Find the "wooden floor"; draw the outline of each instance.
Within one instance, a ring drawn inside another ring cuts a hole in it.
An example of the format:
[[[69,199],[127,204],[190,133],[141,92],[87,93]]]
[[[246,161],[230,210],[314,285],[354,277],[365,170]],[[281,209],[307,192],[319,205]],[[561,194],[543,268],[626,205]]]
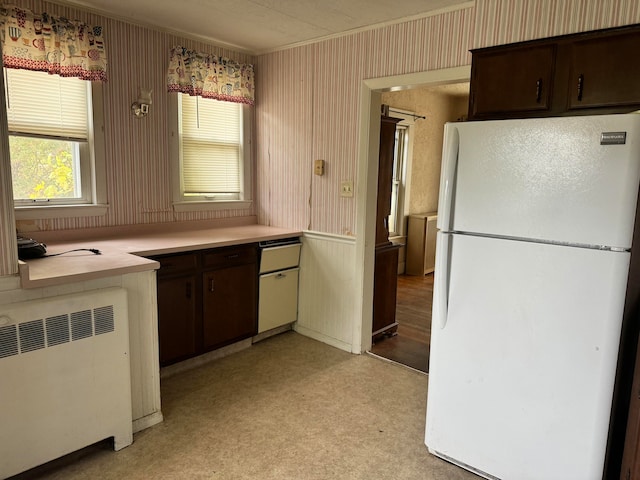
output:
[[[398,286],[396,312],[396,320],[399,324],[396,336],[378,338],[370,351],[375,354],[406,365],[424,372],[428,372],[428,362],[431,327],[431,316],[433,292],[433,274],[422,276],[398,275]]]

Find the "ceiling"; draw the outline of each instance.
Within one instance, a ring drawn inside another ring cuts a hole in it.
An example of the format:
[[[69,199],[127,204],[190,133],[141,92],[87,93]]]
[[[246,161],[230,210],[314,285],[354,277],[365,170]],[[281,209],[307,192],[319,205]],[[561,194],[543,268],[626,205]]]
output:
[[[260,53],[368,27],[393,23],[410,18],[424,16],[432,12],[467,3],[466,0],[218,0],[65,0],[64,3],[82,6],[96,12],[120,19],[164,29],[211,41],[215,43],[251,53]]]

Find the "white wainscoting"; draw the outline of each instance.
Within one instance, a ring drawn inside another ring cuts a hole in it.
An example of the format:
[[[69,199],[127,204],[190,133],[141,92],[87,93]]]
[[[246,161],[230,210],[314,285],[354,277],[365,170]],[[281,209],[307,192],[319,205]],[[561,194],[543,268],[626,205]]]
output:
[[[122,287],[128,291],[129,314],[132,397],[133,433],[137,432],[163,421],[161,410],[160,391],[160,378],[158,332],[156,271],[146,271],[138,273],[127,274],[122,276]]]
[[[298,312],[298,319],[293,329],[302,334],[349,352],[358,353],[354,351],[354,322],[361,322],[360,317],[356,315],[356,305],[362,301],[355,297],[355,238],[315,232],[304,232],[302,239],[303,245],[301,253],[300,268]]]

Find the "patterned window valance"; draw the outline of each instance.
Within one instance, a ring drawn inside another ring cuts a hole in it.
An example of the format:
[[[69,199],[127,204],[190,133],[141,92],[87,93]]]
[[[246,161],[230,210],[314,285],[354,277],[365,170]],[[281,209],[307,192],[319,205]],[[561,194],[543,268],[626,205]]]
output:
[[[88,25],[61,17],[56,18],[45,13],[35,14],[29,10],[11,5],[0,5],[0,40],[2,44],[4,67],[48,72],[65,77],[77,77],[85,80],[98,81],[107,81],[106,69],[107,61],[104,44],[102,27]]]
[[[169,92],[178,92],[200,97],[254,105],[254,75],[253,66],[249,64],[241,64],[227,58],[191,51],[179,46],[171,48],[167,82]]]

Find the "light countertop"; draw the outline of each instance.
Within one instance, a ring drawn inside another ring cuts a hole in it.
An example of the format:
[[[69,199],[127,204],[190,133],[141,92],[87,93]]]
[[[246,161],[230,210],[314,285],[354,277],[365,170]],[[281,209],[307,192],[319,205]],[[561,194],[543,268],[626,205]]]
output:
[[[151,226],[147,229],[135,228],[103,229],[100,236],[88,235],[84,238],[74,238],[69,235],[32,235],[38,240],[47,244],[47,254],[53,254],[79,248],[100,249],[100,256],[88,251],[71,252],[63,255],[29,260],[20,263],[21,288],[36,288],[158,269],[160,263],[144,257],[249,243],[298,236],[302,235],[301,231],[255,224],[226,226],[211,228],[199,225],[195,228],[186,224],[169,224],[164,227],[157,225]]]

